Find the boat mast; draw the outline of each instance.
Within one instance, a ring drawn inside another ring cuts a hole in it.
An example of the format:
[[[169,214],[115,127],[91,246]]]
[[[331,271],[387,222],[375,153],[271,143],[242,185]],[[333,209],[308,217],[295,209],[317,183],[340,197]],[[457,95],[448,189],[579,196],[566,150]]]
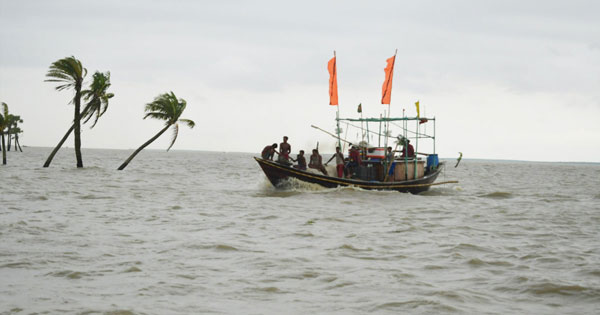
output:
[[[381,145],[381,128],[382,122],[381,117],[382,119],[382,115],[380,114],[379,128],[378,139],[378,147],[382,146]]]
[[[336,119],[336,123],[337,127],[336,130],[338,142],[338,147],[342,148],[341,144],[341,140],[340,133],[341,132],[339,122],[339,105],[337,105]]]
[[[330,61],[328,65],[328,68],[330,72],[330,105],[336,105],[336,132],[338,141],[337,146],[341,148],[341,134],[340,136],[341,131],[339,123],[339,104],[337,94],[337,63],[336,52],[337,51],[333,50],[334,56]],[[335,99],[336,100],[332,101],[332,93],[335,88]],[[332,60],[333,64],[331,65]]]
[[[417,117],[418,118],[416,121],[416,128],[417,132],[416,133],[415,145],[414,166],[414,176],[415,180],[417,178],[418,160],[416,152],[418,152],[419,135],[420,127],[420,116],[418,113]]]
[[[361,120],[361,141],[363,141],[364,143],[365,134],[363,126],[363,121]],[[359,105],[360,112],[361,118],[362,119],[363,118],[362,107],[362,101]],[[368,138],[368,133],[367,136]]]
[[[433,130],[434,128],[433,133],[433,154],[436,154],[435,144],[436,140],[435,138],[436,136],[436,124],[435,115],[434,118],[434,125]]]
[[[384,144],[387,151],[389,134],[389,129],[390,121],[389,123],[391,104],[391,97],[389,99],[388,106],[387,117],[388,119],[385,124],[385,137]],[[390,71],[389,76],[390,74],[389,81],[389,85],[388,87],[390,95],[391,96],[391,92],[393,79],[393,72],[395,64],[395,60],[397,55],[397,50],[396,48],[395,53],[392,62]],[[385,110],[384,112],[384,117],[385,115]]]

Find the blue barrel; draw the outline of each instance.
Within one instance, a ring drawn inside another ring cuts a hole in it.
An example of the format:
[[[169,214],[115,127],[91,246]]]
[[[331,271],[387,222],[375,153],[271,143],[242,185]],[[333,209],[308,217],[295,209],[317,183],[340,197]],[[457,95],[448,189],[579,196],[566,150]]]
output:
[[[438,156],[437,154],[430,154],[427,158],[427,168],[431,170],[435,170],[437,167],[439,163]]]

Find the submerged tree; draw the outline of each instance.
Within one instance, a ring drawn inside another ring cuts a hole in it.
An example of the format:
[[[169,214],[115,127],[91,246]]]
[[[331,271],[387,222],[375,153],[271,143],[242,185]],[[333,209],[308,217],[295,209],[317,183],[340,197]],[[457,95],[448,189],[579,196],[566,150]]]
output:
[[[87,123],[91,118],[95,116],[94,124],[89,128],[93,128],[96,124],[99,118],[106,112],[110,98],[114,97],[114,93],[108,93],[107,91],[111,84],[110,81],[110,72],[103,73],[101,72],[95,72],[93,76],[93,80],[88,90],[81,91],[82,96],[87,103],[80,115],[80,116],[84,123]],[[73,131],[75,128],[75,123],[73,123],[61,140],[48,157],[43,167],[48,167],[52,161],[55,155]]]
[[[74,143],[77,166],[79,168],[83,167],[83,164],[81,152],[81,129],[80,131],[81,123],[81,90],[84,79],[87,73],[87,69],[82,66],[81,62],[72,56],[58,60],[52,63],[46,76],[50,79],[44,80],[47,82],[56,82],[60,84],[55,89],[59,91],[67,89],[73,89],[75,93],[74,97],[71,102],[74,104],[74,110],[73,129],[75,133]],[[63,143],[70,132],[69,131],[61,141]],[[50,159],[44,166],[45,168],[50,164],[51,158]]]
[[[22,150],[19,143],[18,138],[19,133],[22,133],[22,131],[18,126],[19,123],[23,123],[23,119],[18,115],[9,115],[8,132],[7,131],[8,137],[8,145],[7,150],[10,151],[11,147],[11,139],[14,138],[14,151],[20,150],[22,153]]]
[[[188,127],[192,128],[196,125],[192,120],[179,118],[185,109],[186,107],[186,101],[182,99],[178,99],[172,91],[169,93],[161,94],[155,98],[153,102],[147,104],[145,108],[145,114],[144,119],[148,118],[148,117],[165,121],[165,127],[161,130],[153,137],[139,147],[117,170],[123,170],[136,155],[159,137],[168,129],[173,125],[173,135],[171,143],[167,150],[168,151],[174,144],[178,135],[179,127],[178,122],[185,123]]]
[[[6,166],[6,153],[5,130],[8,128],[10,120],[10,115],[8,111],[8,107],[6,103],[2,102],[2,110],[0,113],[0,135],[2,148],[2,164]]]
[[[23,133],[22,129],[21,128],[17,126],[18,127],[12,127],[11,130],[12,133],[14,138],[14,150],[17,151],[23,152],[22,148],[20,144],[19,138],[19,134]]]

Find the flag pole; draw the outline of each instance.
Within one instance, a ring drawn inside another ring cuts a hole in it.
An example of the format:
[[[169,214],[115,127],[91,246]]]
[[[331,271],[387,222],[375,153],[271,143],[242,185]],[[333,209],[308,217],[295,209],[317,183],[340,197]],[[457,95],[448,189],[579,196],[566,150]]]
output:
[[[386,123],[385,142],[385,146],[387,151],[388,143],[389,131],[389,127],[390,121],[389,123],[391,104],[391,98],[390,96],[390,101],[388,105],[388,114],[387,116],[388,120]],[[390,75],[390,80],[393,84],[393,73],[395,65],[395,61],[397,53],[397,49],[396,48],[395,52]],[[392,85],[389,88],[391,94]]]
[[[336,103],[336,135],[337,133],[338,142],[337,146],[341,148],[341,138],[340,134],[339,115],[339,100],[337,105]],[[337,63],[336,52],[335,50],[333,51],[335,60],[334,67],[334,75],[337,82]],[[336,87],[337,89],[337,84]]]
[[[361,125],[361,140],[364,141],[365,135],[364,129],[363,127],[363,123],[362,118],[363,120],[362,105],[362,101],[359,105],[360,109]]]

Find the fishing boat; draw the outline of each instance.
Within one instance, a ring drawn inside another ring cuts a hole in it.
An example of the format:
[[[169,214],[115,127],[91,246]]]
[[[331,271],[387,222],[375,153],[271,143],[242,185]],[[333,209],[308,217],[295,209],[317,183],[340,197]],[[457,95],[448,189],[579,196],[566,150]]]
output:
[[[445,162],[440,162],[435,150],[435,117],[421,117],[419,110],[419,100],[415,103],[417,115],[409,117],[403,113],[401,117],[389,117],[391,94],[391,85],[395,55],[387,60],[386,77],[382,89],[382,104],[388,104],[388,110],[378,117],[370,118],[362,118],[362,103],[358,108],[359,118],[340,118],[337,96],[336,52],[328,64],[330,79],[330,105],[338,106],[336,117],[336,130],[335,134],[315,126],[311,126],[337,139],[337,146],[343,151],[348,144],[349,153],[344,173],[331,176],[328,172],[310,168],[305,170],[292,166],[288,160],[273,160],[255,157],[269,181],[276,187],[285,187],[295,180],[316,184],[329,188],[352,186],[369,190],[390,190],[415,194],[427,191],[431,186],[453,183],[458,181],[435,182],[445,166]],[[361,139],[353,142],[341,137],[343,124],[348,128],[360,128]],[[431,153],[423,153],[420,146],[430,145]],[[431,125],[428,132],[427,125]],[[393,137],[394,129],[397,133]],[[411,146],[411,139],[415,146]]]

